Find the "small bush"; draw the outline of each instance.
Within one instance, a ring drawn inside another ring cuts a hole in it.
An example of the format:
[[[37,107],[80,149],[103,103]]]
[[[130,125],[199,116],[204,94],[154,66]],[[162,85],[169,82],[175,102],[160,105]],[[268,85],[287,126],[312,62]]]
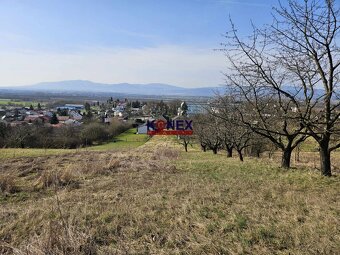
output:
[[[108,139],[108,133],[106,129],[105,130],[105,126],[99,123],[91,123],[89,124],[84,126],[82,130],[80,135],[86,145],[92,145],[94,141],[95,142],[102,142]]]
[[[131,124],[130,126],[129,124],[120,122],[121,121],[113,120],[110,125],[106,126],[106,129],[109,135],[109,137],[113,138],[114,137],[126,131],[130,128],[131,128]]]

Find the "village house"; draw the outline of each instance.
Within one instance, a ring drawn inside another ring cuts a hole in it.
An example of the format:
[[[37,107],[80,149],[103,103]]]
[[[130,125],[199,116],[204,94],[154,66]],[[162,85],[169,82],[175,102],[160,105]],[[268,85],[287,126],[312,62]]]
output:
[[[70,112],[69,110],[69,115],[71,119],[79,121],[83,119],[83,116],[79,113],[77,111],[71,110]]]
[[[36,111],[32,110],[29,110],[25,112],[25,115],[31,115],[36,116],[34,115],[38,115],[40,114]]]
[[[5,109],[0,109],[0,115],[1,117],[5,115],[6,111]]]
[[[65,121],[64,120],[64,124],[70,126],[79,126],[82,124],[78,121],[73,119],[69,119]]]
[[[66,123],[64,122],[70,119],[70,117],[68,116],[57,116],[57,118],[60,124]]]
[[[147,134],[147,125],[145,122],[144,124],[138,125],[137,128],[137,134]]]
[[[45,116],[47,116],[51,118],[53,116],[53,112],[51,111],[42,111],[42,114]]]
[[[83,110],[85,108],[84,105],[78,104],[65,104],[64,109],[73,110]]]
[[[50,119],[50,117],[42,115],[28,115],[24,118],[24,122],[29,123],[49,123]]]

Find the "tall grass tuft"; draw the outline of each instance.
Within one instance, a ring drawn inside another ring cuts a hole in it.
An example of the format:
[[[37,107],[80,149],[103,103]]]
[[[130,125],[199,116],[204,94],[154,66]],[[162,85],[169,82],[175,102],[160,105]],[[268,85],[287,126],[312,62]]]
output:
[[[19,191],[19,189],[17,185],[16,186],[15,178],[13,175],[7,174],[4,174],[0,175],[0,191],[3,193],[14,193]]]

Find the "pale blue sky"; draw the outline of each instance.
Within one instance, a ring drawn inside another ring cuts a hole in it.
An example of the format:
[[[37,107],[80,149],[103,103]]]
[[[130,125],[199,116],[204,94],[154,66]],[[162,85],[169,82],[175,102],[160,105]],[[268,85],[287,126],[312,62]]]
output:
[[[271,22],[271,6],[276,4],[277,0],[144,0],[0,0],[0,86],[31,84],[36,82],[72,79],[88,79],[96,82],[117,83],[121,82],[146,83],[156,82],[174,84],[187,87],[212,86],[223,83],[223,77],[220,72],[225,68],[223,56],[215,50],[223,40],[222,34],[229,29],[228,20],[230,14],[242,33],[248,33],[251,20],[259,25]]]

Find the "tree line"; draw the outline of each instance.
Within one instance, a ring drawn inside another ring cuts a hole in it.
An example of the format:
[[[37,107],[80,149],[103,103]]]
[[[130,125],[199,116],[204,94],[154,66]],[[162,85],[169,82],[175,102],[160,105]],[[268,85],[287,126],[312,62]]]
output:
[[[243,149],[264,139],[282,151],[282,167],[289,168],[291,159],[292,151],[309,137],[313,138],[318,145],[320,156],[320,168],[323,175],[331,177],[331,153],[340,147],[340,69],[339,24],[340,10],[334,0],[324,0],[320,1],[308,0],[302,1],[290,0],[274,9],[272,24],[258,28],[253,25],[252,34],[247,37],[240,36],[236,26],[230,18],[231,29],[225,36],[225,42],[220,50],[225,54],[229,66],[224,75],[228,84],[226,94],[217,97],[203,123],[211,123],[197,126],[197,132],[202,148],[207,146],[215,152],[217,148],[224,147],[230,154],[233,148],[239,153],[241,159]]]
[[[111,140],[116,136],[132,127],[130,124],[115,121],[109,125],[96,122],[87,123],[80,126],[62,126],[57,128],[37,123],[33,123],[29,125],[21,125],[12,127],[4,123],[0,122],[0,148],[64,148],[62,149],[70,148],[75,148],[103,143]]]

